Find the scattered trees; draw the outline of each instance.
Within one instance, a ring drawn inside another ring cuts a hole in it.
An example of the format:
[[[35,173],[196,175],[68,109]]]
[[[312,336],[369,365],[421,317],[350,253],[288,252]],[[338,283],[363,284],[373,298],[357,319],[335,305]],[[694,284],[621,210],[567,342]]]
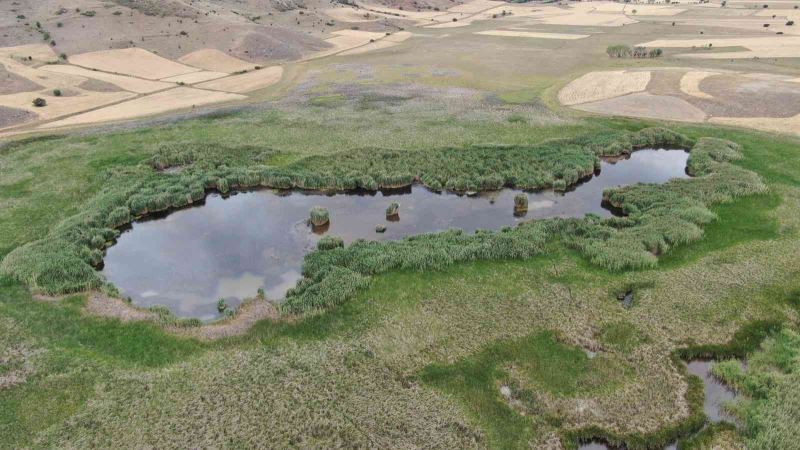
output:
[[[649,49],[640,46],[632,47],[618,43],[617,45],[610,45],[607,49],[607,54],[613,58],[636,58],[640,59],[645,58],[654,58],[662,56],[663,52],[661,48]]]

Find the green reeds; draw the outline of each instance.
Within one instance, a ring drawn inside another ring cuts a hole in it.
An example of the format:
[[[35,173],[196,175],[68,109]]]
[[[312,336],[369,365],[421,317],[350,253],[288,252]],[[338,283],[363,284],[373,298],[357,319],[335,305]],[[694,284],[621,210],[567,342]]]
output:
[[[514,195],[514,213],[522,213],[527,212],[528,208],[528,195],[521,193]]]
[[[399,203],[395,202],[392,202],[386,209],[386,217],[388,218],[397,217],[399,214]]]
[[[329,217],[329,213],[327,209],[317,206],[311,208],[310,213],[310,223],[314,226],[319,227],[328,224],[330,220]]]

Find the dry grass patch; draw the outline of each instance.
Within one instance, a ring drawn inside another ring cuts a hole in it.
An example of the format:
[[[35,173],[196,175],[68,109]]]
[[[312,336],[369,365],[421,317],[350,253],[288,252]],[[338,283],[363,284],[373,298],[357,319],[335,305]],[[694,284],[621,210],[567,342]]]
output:
[[[172,61],[140,48],[128,48],[126,49],[106,50],[79,54],[70,57],[70,62],[77,65],[111,73],[118,73],[147,79],[156,80],[199,71],[196,67],[191,67]]]
[[[738,118],[740,117],[713,117],[709,119],[709,122],[743,127],[767,131],[790,134],[800,135],[800,114],[786,118],[754,117]]]
[[[180,109],[242,99],[247,98],[241,95],[182,87],[178,87],[167,91],[161,92],[108,107],[85,113],[72,117],[40,126],[39,128],[53,128],[66,126],[81,125],[129,119],[152,115]]]
[[[489,30],[474,33],[480,35],[499,36],[522,37],[530,38],[547,39],[575,40],[590,37],[590,35],[577,34],[561,33],[532,32],[504,30]]]
[[[40,120],[49,120],[99,107],[130,98],[136,95],[128,92],[103,92],[83,93],[72,96],[54,96],[50,90],[36,93],[29,92],[0,96],[0,106],[26,110],[36,114]],[[38,97],[43,98],[48,104],[43,107],[34,107],[32,101]]]
[[[643,92],[604,100],[596,102],[580,104],[574,107],[583,111],[622,116],[650,118],[655,119],[692,122],[705,120],[707,116],[703,111],[682,99],[671,96],[661,96]]]
[[[630,72],[626,71],[603,71],[588,73],[570,83],[559,92],[558,97],[561,103],[565,105],[574,105],[612,98],[645,90],[651,78],[651,73],[647,71]]]
[[[691,39],[663,39],[646,42],[638,45],[646,47],[671,48],[689,48],[696,47],[701,48],[711,46],[711,48],[740,47],[746,47],[748,51],[712,52],[700,52],[681,54],[677,56],[688,58],[713,59],[733,59],[758,57],[763,58],[779,58],[783,57],[794,58],[800,55],[800,37],[790,36],[773,36],[769,37],[747,37],[725,38]]]
[[[180,63],[214,72],[221,72],[232,73],[254,69],[256,65],[229,55],[219,50],[218,49],[203,49],[192,52],[183,56],[178,59]]]
[[[324,40],[333,47],[330,49],[315,53],[311,58],[318,58],[335,54],[361,46],[368,44],[372,41],[377,41],[385,37],[385,33],[370,32],[355,30],[341,30],[331,33],[335,36]]]
[[[228,73],[220,72],[201,71],[163,79],[162,81],[175,83],[192,84],[208,81],[224,77],[229,75]]]
[[[58,57],[49,45],[43,44],[30,44],[28,45],[24,45],[8,47],[0,47],[0,57],[20,59],[26,59],[30,58],[35,61],[40,62],[51,62],[56,61]]]
[[[680,81],[680,90],[686,94],[695,97],[707,99],[713,98],[714,97],[706,93],[702,92],[699,86],[702,81],[703,80],[711,76],[719,74],[717,72],[697,71],[691,71],[684,74]]]
[[[198,88],[237,93],[243,93],[265,88],[276,83],[281,79],[283,72],[283,68],[279,66],[274,66],[238,75],[233,76],[198,84]]]
[[[72,65],[67,65],[60,64],[43,66],[40,70],[48,72],[69,75],[84,77],[91,80],[96,80],[112,84],[124,90],[137,93],[144,94],[153,92],[171,87],[170,84],[158,81],[145,80],[128,76],[111,74],[105,72],[95,71]]]

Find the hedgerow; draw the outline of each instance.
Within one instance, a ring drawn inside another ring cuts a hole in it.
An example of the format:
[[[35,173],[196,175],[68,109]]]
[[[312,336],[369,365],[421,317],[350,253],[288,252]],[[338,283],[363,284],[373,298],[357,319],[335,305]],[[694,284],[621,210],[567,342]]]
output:
[[[304,279],[288,294],[284,308],[295,312],[339,303],[365,284],[369,276],[394,269],[437,270],[459,261],[531,257],[544,251],[546,241],[561,239],[587,256],[594,264],[614,270],[654,267],[659,253],[703,237],[701,226],[715,218],[708,206],[766,190],[756,174],[728,163],[739,156],[736,144],[727,141],[703,138],[696,143],[684,136],[662,128],[651,128],[632,133],[616,132],[565,140],[554,140],[535,146],[505,146],[491,145],[404,152],[382,149],[361,149],[332,155],[307,157],[277,168],[267,162],[278,153],[272,149],[236,148],[213,151],[205,146],[173,145],[162,147],[147,164],[108,172],[106,185],[80,212],[56,225],[44,238],[14,249],[0,264],[0,272],[26,284],[34,291],[52,295],[106,287],[113,290],[93,267],[101,262],[102,250],[116,238],[116,228],[145,215],[201,202],[211,189],[223,192],[260,187],[336,191],[403,187],[418,181],[434,190],[487,190],[511,187],[527,189],[564,188],[592,173],[599,164],[599,156],[619,155],[647,147],[691,148],[688,168],[695,178],[656,185],[637,185],[606,191],[605,199],[628,215],[604,220],[592,215],[582,219],[556,219],[526,223],[514,229],[468,235],[455,231],[411,237],[395,242],[357,242],[345,248],[324,245],[307,256],[303,267]]]

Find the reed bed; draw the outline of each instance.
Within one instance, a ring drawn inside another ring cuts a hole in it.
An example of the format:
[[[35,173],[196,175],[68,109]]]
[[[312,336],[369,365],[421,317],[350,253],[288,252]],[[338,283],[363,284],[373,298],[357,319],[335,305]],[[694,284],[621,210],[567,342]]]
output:
[[[186,206],[202,200],[209,190],[228,191],[260,187],[312,189],[334,191],[401,187],[418,181],[433,189],[486,190],[508,187],[538,189],[571,185],[594,170],[600,155],[618,155],[647,147],[692,147],[688,168],[697,178],[673,181],[663,185],[635,185],[605,192],[606,199],[626,213],[626,217],[603,220],[589,215],[585,219],[537,221],[511,229],[466,235],[457,231],[411,237],[397,242],[357,242],[344,249],[338,244],[309,254],[304,264],[304,279],[287,296],[285,308],[297,311],[337,304],[365,285],[371,275],[395,269],[438,270],[455,262],[494,259],[527,258],[544,251],[546,241],[563,240],[586,255],[592,263],[611,270],[637,269],[655,266],[659,254],[702,237],[702,226],[715,218],[708,206],[767,189],[756,174],[729,163],[739,155],[736,144],[718,139],[702,139],[695,143],[683,135],[661,128],[650,128],[631,133],[619,132],[549,142],[536,146],[481,146],[405,152],[381,149],[365,149],[305,158],[280,168],[263,164],[248,164],[233,151],[217,160],[200,146],[193,148],[178,145],[162,147],[150,163],[109,173],[106,188],[88,201],[82,211],[56,225],[45,238],[14,249],[0,264],[0,272],[26,284],[36,293],[61,294],[99,288],[115,291],[93,267],[101,262],[103,249],[117,237],[116,228],[144,215]],[[181,171],[163,172],[159,169],[182,163]],[[275,153],[267,148],[262,159],[267,159]]]

